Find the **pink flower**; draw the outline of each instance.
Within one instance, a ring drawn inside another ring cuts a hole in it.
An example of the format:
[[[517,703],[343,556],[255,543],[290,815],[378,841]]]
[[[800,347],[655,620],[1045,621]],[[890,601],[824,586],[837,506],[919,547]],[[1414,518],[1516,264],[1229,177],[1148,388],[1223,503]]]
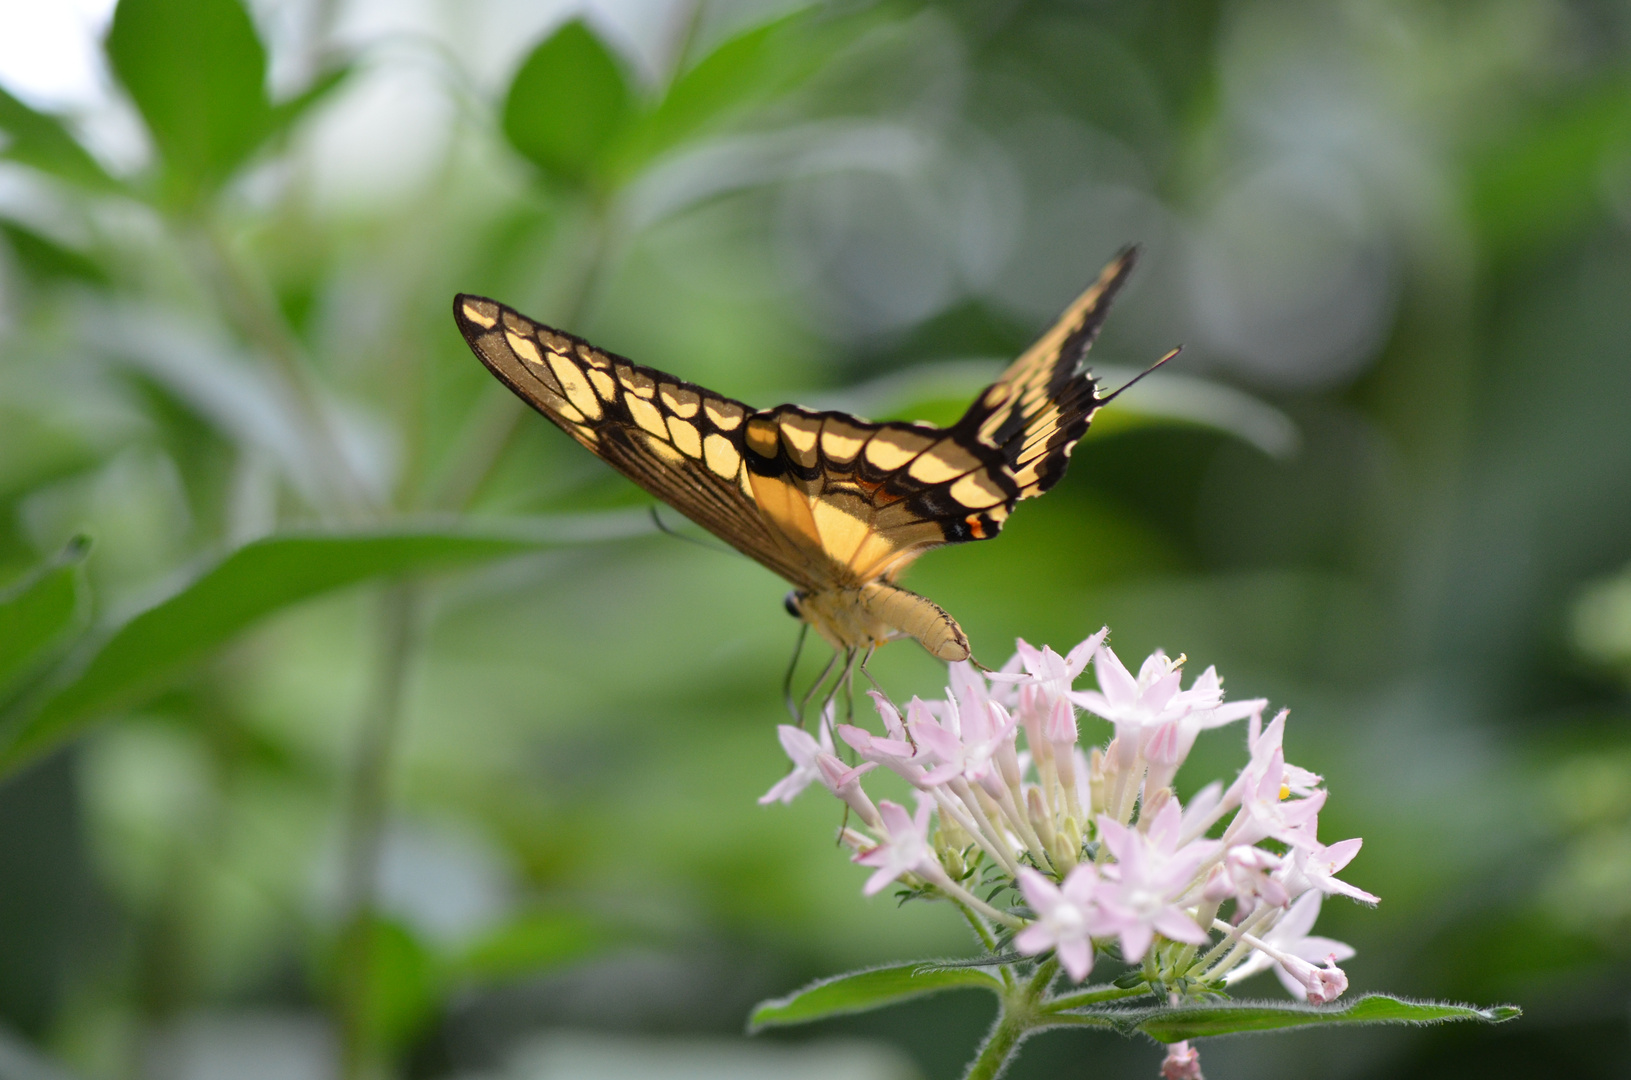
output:
[[[1093,864],[1083,863],[1074,868],[1059,886],[1029,867],[1020,867],[1018,874],[1019,884],[1028,904],[1036,914],[1036,921],[1025,927],[1014,939],[1015,949],[1026,955],[1035,955],[1053,947],[1061,963],[1074,981],[1081,982],[1091,971],[1094,951],[1091,936],[1095,919],[1093,908],[1095,894],[1101,883]]]
[[[1336,956],[1328,954],[1321,968],[1298,958],[1293,958],[1284,962],[1283,968],[1302,988],[1308,1001],[1314,1004],[1326,1004],[1335,1000],[1345,992],[1348,986],[1347,976],[1335,963]]]
[[[939,762],[923,776],[923,783],[934,786],[959,778],[982,784],[995,793],[1001,789],[1001,779],[995,772],[995,757],[1007,742],[1013,738],[1016,725],[1002,706],[994,702],[985,702],[966,715],[961,715],[955,703],[948,699],[944,707],[945,723],[936,720],[922,701],[914,697],[908,708],[908,728],[917,745]]]
[[[1335,964],[1356,954],[1352,947],[1332,939],[1308,935],[1318,917],[1323,896],[1319,891],[1309,891],[1294,901],[1276,925],[1260,936],[1261,946],[1246,962],[1227,974],[1225,982],[1232,984],[1271,967],[1289,993],[1295,998],[1324,1003],[1334,999],[1346,990],[1347,978]]]
[[[1327,792],[1312,787],[1321,780],[1317,775],[1286,765],[1281,744],[1287,712],[1283,710],[1252,743],[1252,759],[1231,787],[1225,801],[1238,802],[1242,810],[1224,834],[1230,843],[1253,844],[1262,839],[1271,837],[1294,847],[1314,843],[1308,829],[1325,803]],[[1290,799],[1291,794],[1301,794],[1306,797]]]
[[[1334,877],[1358,854],[1363,842],[1361,838],[1348,839],[1325,847],[1313,840],[1315,823],[1311,822],[1303,831],[1308,837],[1307,843],[1294,846],[1288,856],[1282,875],[1287,890],[1294,896],[1313,888],[1324,894],[1340,894],[1365,903],[1377,904],[1381,898]]]
[[[822,753],[831,754],[834,748],[828,727],[824,722],[820,728],[820,741],[801,728],[784,724],[778,726],[778,736],[784,750],[794,765],[794,769],[779,781],[764,795],[759,798],[759,804],[764,805],[779,801],[787,805],[812,782],[822,778],[817,759]]]
[[[1290,895],[1284,883],[1270,875],[1283,866],[1281,857],[1263,849],[1245,845],[1237,845],[1227,850],[1222,861],[1211,870],[1204,893],[1206,899],[1217,902],[1232,898],[1242,901],[1261,900],[1272,907],[1282,907],[1289,903]]]
[[[1198,840],[1179,846],[1181,811],[1176,799],[1164,802],[1146,832],[1122,824],[1103,814],[1098,819],[1099,835],[1116,860],[1114,865],[1100,868],[1104,883],[1096,894],[1101,915],[1097,931],[1120,936],[1123,958],[1131,964],[1141,959],[1156,932],[1175,941],[1202,945],[1208,934],[1174,902],[1186,892],[1202,864],[1218,850],[1217,841]]]
[[[1169,712],[1177,705],[1188,705],[1179,715],[1157,721],[1144,735],[1144,753],[1149,766],[1149,773],[1145,788],[1147,792],[1170,786],[1177,771],[1192,748],[1200,731],[1219,727],[1247,717],[1259,716],[1268,699],[1251,699],[1224,704],[1220,680],[1214,668],[1209,666],[1195,681],[1190,690],[1180,692],[1168,706]]]
[[[1108,634],[1108,628],[1103,628],[1062,656],[1045,645],[1039,650],[1019,638],[1016,643],[1016,657],[999,672],[991,673],[989,677],[994,684],[1010,683],[1018,688],[1018,712],[1021,719],[1028,726],[1045,718],[1052,710],[1056,702],[1072,697],[1072,685],[1085,668],[1089,660]],[[1024,669],[1023,674],[1016,671],[1015,659]]]
[[[918,748],[908,741],[907,733],[898,713],[885,696],[875,690],[869,691],[889,737],[879,738],[862,728],[852,725],[838,725],[839,736],[864,759],[880,764],[892,770],[916,786],[922,787],[925,769],[918,762],[922,756]]]
[[[927,837],[929,819],[934,804],[924,797],[919,803],[915,815],[909,814],[903,806],[889,800],[882,800],[879,805],[885,838],[884,842],[853,858],[856,863],[877,868],[867,881],[863,889],[864,896],[874,895],[905,874],[930,867],[939,868]]]
[[[846,803],[868,826],[876,829],[881,826],[880,813],[860,786],[859,777],[877,766],[875,762],[866,762],[857,767],[849,767],[833,754],[822,753],[815,759],[823,784],[835,795]]]
[[[1190,710],[1190,701],[1180,696],[1181,671],[1160,649],[1152,654],[1144,662],[1136,679],[1108,646],[1100,646],[1095,652],[1093,662],[1100,690],[1072,692],[1068,695],[1078,705],[1115,724],[1120,735],[1124,727],[1135,731],[1165,719],[1174,718]]]

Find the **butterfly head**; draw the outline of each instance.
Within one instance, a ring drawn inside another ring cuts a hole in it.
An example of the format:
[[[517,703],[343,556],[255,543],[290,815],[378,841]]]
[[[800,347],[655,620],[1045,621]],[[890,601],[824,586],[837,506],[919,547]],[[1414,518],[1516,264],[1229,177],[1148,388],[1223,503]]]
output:
[[[794,618],[803,620],[805,616],[802,607],[802,603],[805,597],[803,590],[794,589],[788,592],[784,598],[784,608]]]

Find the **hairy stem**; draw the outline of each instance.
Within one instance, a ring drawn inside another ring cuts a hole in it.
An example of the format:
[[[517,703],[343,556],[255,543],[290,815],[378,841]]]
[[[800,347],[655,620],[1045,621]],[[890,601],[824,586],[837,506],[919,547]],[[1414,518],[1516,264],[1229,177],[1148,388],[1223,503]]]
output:
[[[999,1006],[998,1018],[980,1049],[978,1054],[965,1073],[963,1080],[996,1080],[1006,1069],[1014,1057],[1026,1033],[1026,1025],[1012,1013],[1005,1002]]]
[[[1037,966],[1030,978],[1018,985],[1010,983],[1011,989],[1000,997],[998,1016],[975,1058],[964,1074],[963,1080],[996,1080],[1011,1063],[1024,1039],[1033,1029],[1046,1024],[1047,1018],[1038,1008],[1038,1004],[1057,974],[1059,965],[1057,959],[1051,958]]]

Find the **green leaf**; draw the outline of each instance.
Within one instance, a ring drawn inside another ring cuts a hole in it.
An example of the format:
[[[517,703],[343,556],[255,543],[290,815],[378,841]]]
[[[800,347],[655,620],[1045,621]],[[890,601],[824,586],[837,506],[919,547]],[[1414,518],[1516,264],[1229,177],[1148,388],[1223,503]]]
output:
[[[107,274],[93,261],[86,256],[16,222],[0,220],[0,229],[17,262],[29,276],[42,283],[72,281],[104,286],[109,282]]]
[[[1569,95],[1560,105],[1532,117],[1520,130],[1508,133],[1468,170],[1468,207],[1485,250],[1497,258],[1511,258],[1571,238],[1604,217],[1605,168],[1623,155],[1631,140],[1631,85],[1620,75],[1593,89]],[[1626,184],[1623,167],[1617,179]]]
[[[350,77],[354,69],[348,64],[331,70],[318,77],[308,88],[295,96],[272,106],[267,127],[267,138],[274,138],[287,132],[314,108],[326,100]]]
[[[754,1008],[749,1021],[749,1033],[770,1027],[800,1024],[835,1016],[868,1011],[945,990],[964,988],[978,988],[1000,993],[1002,986],[997,978],[980,969],[940,969],[924,970],[921,961],[854,972],[815,982],[785,997],[764,1001]]]
[[[69,132],[57,117],[33,109],[0,87],[0,150],[0,156],[26,165],[65,180],[96,190],[118,190],[122,188]]]
[[[443,989],[438,963],[428,946],[406,926],[395,920],[374,914],[349,922],[326,958],[325,973],[333,991],[351,1007],[362,1006],[358,1034],[375,1051],[393,1051],[411,1040],[431,1017]],[[356,985],[360,975],[366,979],[366,988]]]
[[[89,548],[89,540],[81,536],[70,542],[60,554],[0,594],[0,700],[9,699],[20,680],[82,626],[88,613],[88,595],[81,564]]]
[[[449,965],[449,974],[478,982],[507,981],[557,967],[597,954],[629,937],[626,931],[582,911],[529,911],[493,930],[478,940]]]
[[[504,134],[515,149],[549,175],[572,182],[584,182],[600,169],[608,150],[634,113],[632,94],[617,60],[585,23],[574,18],[537,46],[519,69],[508,90],[501,121]]]
[[[111,67],[142,116],[164,164],[165,196],[181,205],[189,204],[228,177],[263,140],[272,119],[265,86],[266,54],[247,9],[237,0],[119,0],[105,44]]]
[[[643,161],[683,141],[727,113],[767,97],[778,89],[795,83],[804,72],[802,67],[792,62],[781,32],[794,23],[804,21],[807,14],[801,10],[747,30],[727,40],[674,80],[658,107],[644,119],[629,151],[630,160]]]
[[[133,706],[166,685],[183,667],[204,657],[261,618],[299,601],[373,578],[448,569],[577,542],[594,542],[651,530],[643,510],[632,516],[624,512],[547,521],[528,530],[494,528],[481,532],[450,527],[333,534],[297,534],[268,537],[243,546],[202,570],[176,591],[117,626],[108,628],[87,652],[68,662],[45,692],[14,711],[0,731],[0,774],[74,735],[100,716]]]
[[[1416,1002],[1384,995],[1366,995],[1345,1006],[1335,1007],[1292,1002],[1234,1002],[1173,1008],[1084,1010],[1076,1014],[1092,1021],[1109,1021],[1124,1034],[1140,1032],[1164,1043],[1203,1037],[1330,1024],[1398,1024],[1421,1025],[1461,1020],[1500,1023],[1522,1015],[1516,1006],[1477,1007],[1436,1002]]]

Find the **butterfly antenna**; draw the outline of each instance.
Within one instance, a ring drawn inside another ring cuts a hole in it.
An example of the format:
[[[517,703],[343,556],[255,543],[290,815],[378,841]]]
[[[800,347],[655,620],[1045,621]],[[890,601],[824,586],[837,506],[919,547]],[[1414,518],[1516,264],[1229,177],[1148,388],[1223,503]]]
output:
[[[661,519],[658,506],[654,504],[649,507],[650,517],[658,531],[668,536],[688,542],[717,553],[733,554],[732,549],[713,544],[676,531],[667,526]]]
[[[1182,345],[1171,350],[1149,367],[1119,388],[1108,395],[1098,399],[1099,406],[1108,403],[1177,356],[1182,351]]]
[[[794,698],[793,684],[798,664],[809,630],[809,623],[802,623],[789,666],[785,675],[782,688],[785,706],[793,719],[802,725],[802,717]]]

